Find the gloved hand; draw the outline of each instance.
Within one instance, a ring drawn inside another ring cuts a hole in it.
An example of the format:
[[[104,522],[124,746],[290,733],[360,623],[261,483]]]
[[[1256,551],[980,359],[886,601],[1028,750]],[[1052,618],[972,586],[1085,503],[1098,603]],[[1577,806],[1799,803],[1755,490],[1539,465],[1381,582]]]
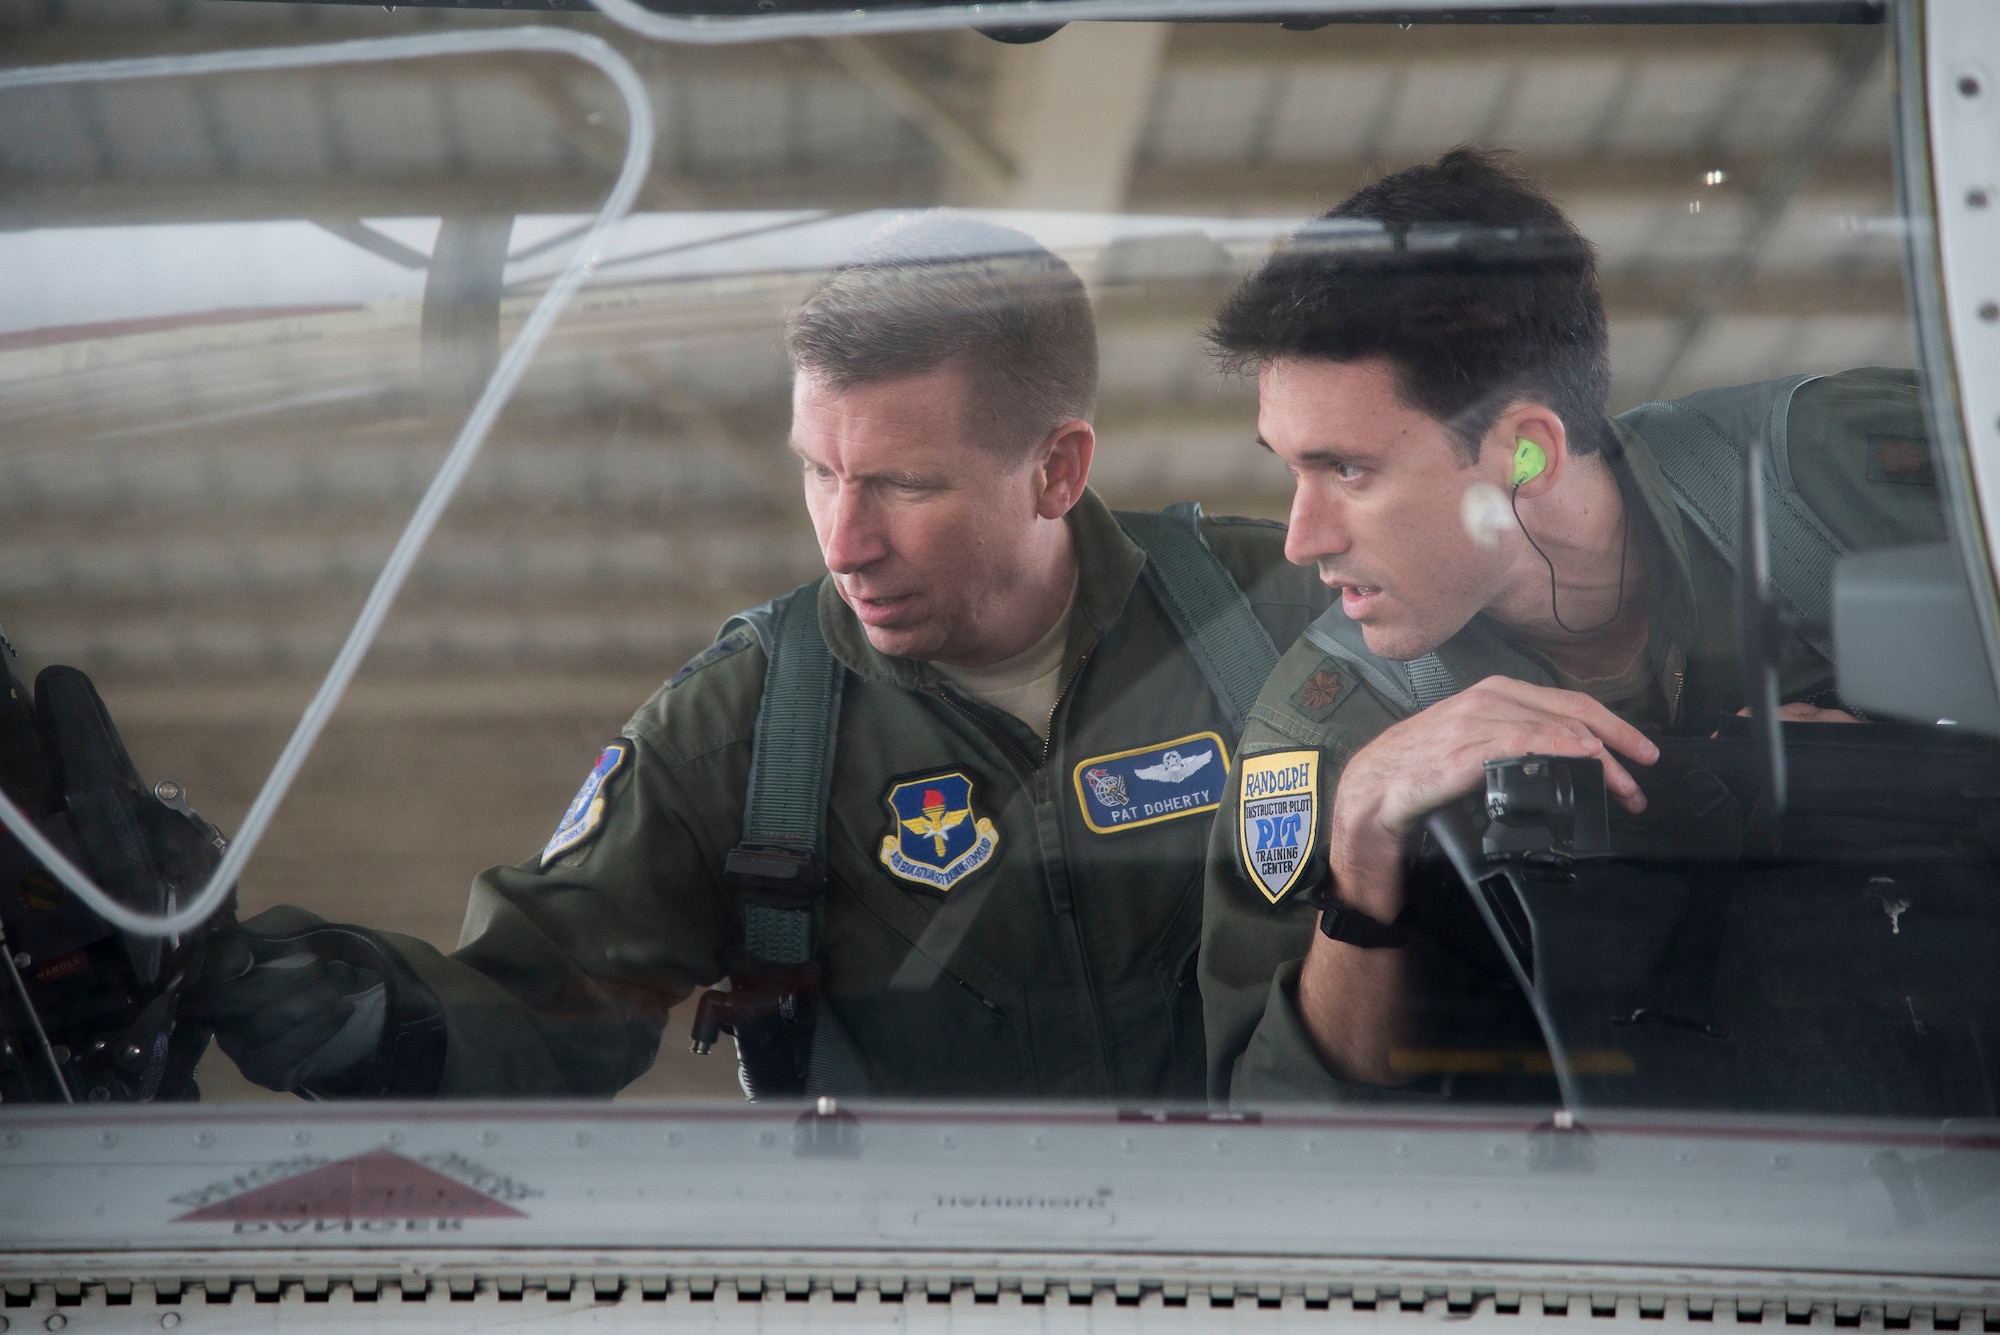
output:
[[[259,915],[239,928],[218,931],[210,943],[202,981],[204,1009],[221,1047],[251,1081],[274,1091],[308,1091],[374,1054],[384,1032],[388,1001],[384,973],[340,957],[339,945],[352,930],[332,927],[302,910],[282,906]]]

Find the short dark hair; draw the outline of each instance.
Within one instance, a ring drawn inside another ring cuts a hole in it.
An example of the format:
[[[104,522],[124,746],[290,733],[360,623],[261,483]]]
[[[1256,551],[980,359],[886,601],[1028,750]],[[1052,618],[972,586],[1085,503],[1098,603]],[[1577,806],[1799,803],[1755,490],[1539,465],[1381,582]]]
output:
[[[927,373],[950,364],[965,367],[973,383],[971,410],[982,442],[1006,459],[1022,458],[1056,426],[1094,412],[1099,370],[1096,328],[1085,286],[1066,262],[1025,234],[945,210],[935,210],[893,223],[818,283],[788,322],[786,342],[794,367],[842,390],[866,383]]]
[[[1504,155],[1459,146],[1433,162],[1395,173],[1371,184],[1300,230],[1234,291],[1208,330],[1208,344],[1227,368],[1242,372],[1271,359],[1389,360],[1403,401],[1445,425],[1470,463],[1500,412],[1525,398],[1544,403],[1562,417],[1574,453],[1587,454],[1600,447],[1609,382],[1607,329],[1592,247],[1550,198],[1505,165]]]

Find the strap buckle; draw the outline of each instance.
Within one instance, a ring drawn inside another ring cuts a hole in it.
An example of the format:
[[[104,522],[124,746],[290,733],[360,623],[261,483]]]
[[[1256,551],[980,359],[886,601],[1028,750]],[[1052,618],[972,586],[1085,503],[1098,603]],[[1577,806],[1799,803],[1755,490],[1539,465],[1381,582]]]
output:
[[[1409,934],[1401,919],[1392,924],[1384,924],[1356,909],[1338,904],[1332,904],[1323,909],[1319,921],[1319,931],[1330,939],[1365,949],[1398,948],[1408,944]]]
[[[818,905],[825,883],[824,865],[817,857],[802,852],[741,844],[726,856],[723,883],[737,900],[742,918],[742,945],[752,969],[802,965],[811,959],[816,949]]]
[[[1398,948],[1408,944],[1410,913],[1408,907],[1395,922],[1386,924],[1344,903],[1339,899],[1336,886],[1329,872],[1311,888],[1306,897],[1311,905],[1321,910],[1318,921],[1318,930],[1329,939],[1366,949]]]
[[[723,880],[726,886],[746,902],[774,909],[806,910],[812,907],[824,888],[825,870],[819,859],[809,854],[767,847],[740,845],[730,851],[725,860]]]

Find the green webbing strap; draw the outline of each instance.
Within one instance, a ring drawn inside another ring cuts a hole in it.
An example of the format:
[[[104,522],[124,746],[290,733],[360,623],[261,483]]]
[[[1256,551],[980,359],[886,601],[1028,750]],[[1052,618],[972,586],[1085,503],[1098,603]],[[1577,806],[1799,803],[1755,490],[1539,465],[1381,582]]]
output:
[[[778,907],[747,900],[743,903],[745,947],[754,958],[775,964],[800,964],[810,959],[813,953],[813,910]]]
[[[1118,512],[1120,527],[1147,552],[1146,578],[1169,612],[1236,735],[1241,736],[1250,709],[1278,662],[1278,652],[1240,587],[1206,543],[1198,527],[1202,511],[1197,503],[1184,503],[1160,512]]]
[[[1420,710],[1462,691],[1463,686],[1437,656],[1435,652],[1429,652],[1406,664],[1412,691]]]
[[[817,584],[794,592],[776,612],[774,642],[765,646],[769,664],[755,729],[752,765],[744,818],[743,843],[783,849],[809,854],[821,851],[829,763],[833,752],[834,710],[840,694],[840,670],[820,633]]]
[[[743,900],[745,947],[755,959],[774,964],[799,964],[810,960],[815,950],[814,920],[824,863],[824,822],[844,672],[820,634],[817,581],[735,619],[755,630],[767,657],[767,670],[756,724],[741,843],[730,857],[730,872],[773,893],[750,892]]]

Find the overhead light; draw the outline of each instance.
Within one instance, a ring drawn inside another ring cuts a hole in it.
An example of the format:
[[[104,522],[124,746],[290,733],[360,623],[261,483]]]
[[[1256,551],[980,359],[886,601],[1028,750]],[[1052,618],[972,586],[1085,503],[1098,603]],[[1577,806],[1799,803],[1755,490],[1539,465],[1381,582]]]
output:
[[[1705,173],[1705,183],[1710,186],[1717,186],[1723,184],[1726,179],[1726,171],[1719,169],[1711,169]]]

